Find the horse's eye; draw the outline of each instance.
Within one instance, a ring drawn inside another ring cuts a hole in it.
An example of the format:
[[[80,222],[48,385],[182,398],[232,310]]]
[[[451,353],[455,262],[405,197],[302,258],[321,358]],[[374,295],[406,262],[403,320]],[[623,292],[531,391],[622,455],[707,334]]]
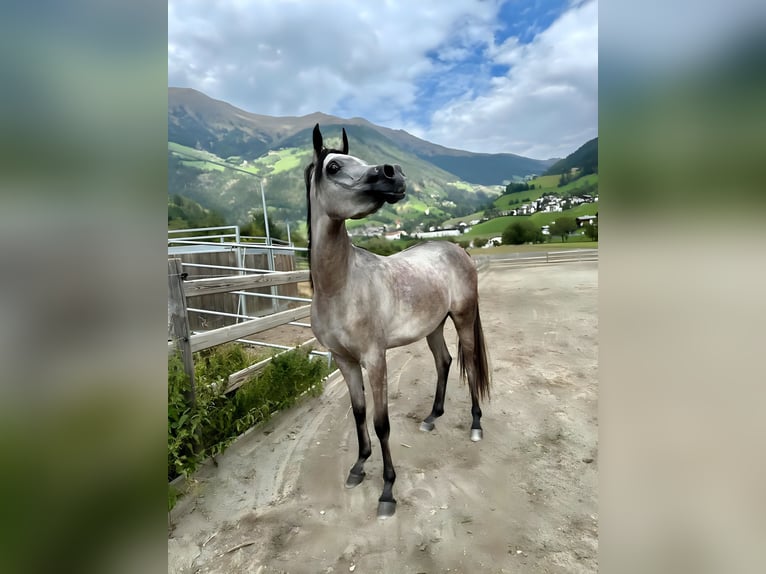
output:
[[[337,162],[333,161],[327,165],[326,171],[331,175],[333,175],[339,172],[341,168],[339,164]]]

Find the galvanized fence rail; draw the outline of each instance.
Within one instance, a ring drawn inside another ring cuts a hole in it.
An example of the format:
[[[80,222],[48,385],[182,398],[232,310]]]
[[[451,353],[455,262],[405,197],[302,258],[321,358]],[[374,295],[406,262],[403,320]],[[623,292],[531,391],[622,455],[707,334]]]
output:
[[[530,253],[520,253],[513,255],[507,255],[491,257],[491,265],[494,267],[513,267],[536,266],[560,263],[567,263],[593,261],[598,261],[598,249],[570,249],[570,250]]]
[[[193,402],[195,393],[193,353],[230,342],[277,349],[285,352],[296,347],[253,339],[255,335],[283,325],[310,328],[310,324],[302,321],[310,315],[310,297],[301,297],[293,287],[294,294],[280,294],[277,288],[310,281],[309,269],[294,269],[307,250],[271,237],[251,237],[242,235],[238,226],[214,227],[168,231],[168,353],[179,351],[191,383],[188,400]],[[233,391],[271,362],[272,356],[229,375],[226,392]],[[213,264],[200,262],[199,253],[230,253],[231,264]],[[231,309],[208,305],[214,295],[237,297],[238,303]],[[194,324],[228,323],[216,328],[192,328],[190,316],[196,317]],[[317,343],[312,334],[307,333],[306,338],[298,347],[305,348]],[[282,272],[276,268],[278,256],[291,269]],[[325,357],[331,363],[331,353],[312,350],[313,355]],[[272,302],[266,307],[251,302],[265,299]],[[267,255],[253,260],[252,253]],[[256,262],[256,266],[245,266],[246,261]]]

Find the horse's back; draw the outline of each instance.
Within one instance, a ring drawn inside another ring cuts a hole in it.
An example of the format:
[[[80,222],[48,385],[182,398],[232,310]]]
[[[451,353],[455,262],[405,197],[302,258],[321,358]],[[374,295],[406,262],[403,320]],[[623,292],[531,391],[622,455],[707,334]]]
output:
[[[405,345],[424,338],[438,327],[448,315],[461,314],[476,307],[477,281],[475,264],[469,255],[460,247],[449,242],[436,241],[419,244],[391,256],[383,257],[358,248],[354,250],[353,271],[355,279],[343,293],[325,300],[316,295],[312,310],[312,324],[316,324],[315,333],[320,342],[338,352],[342,349],[350,356],[361,356],[366,348],[376,341],[388,348]]]
[[[434,273],[431,277],[432,281],[456,281],[456,286],[463,285],[468,286],[475,290],[477,278],[475,263],[469,254],[461,247],[448,241],[428,241],[411,247],[390,257],[391,260],[399,259],[413,263],[422,269]]]
[[[429,300],[431,307],[438,302],[444,311],[444,315],[474,306],[476,302],[478,278],[474,261],[466,251],[457,245],[446,241],[432,241],[416,245],[387,258],[393,270],[392,275],[400,280],[400,285],[409,292],[414,285],[418,285],[418,297]]]
[[[470,256],[463,248],[456,244],[449,241],[435,241],[431,240],[416,244],[406,249],[391,256],[391,258],[404,257],[423,254],[431,257],[435,254],[444,254],[450,257],[454,257],[458,260],[471,262],[472,261]]]

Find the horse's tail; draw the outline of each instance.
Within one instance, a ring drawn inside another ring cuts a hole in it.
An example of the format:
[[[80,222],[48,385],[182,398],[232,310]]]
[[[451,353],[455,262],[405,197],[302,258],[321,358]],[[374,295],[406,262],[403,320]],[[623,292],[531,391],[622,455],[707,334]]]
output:
[[[488,362],[488,358],[483,331],[480,318],[478,300],[476,306],[476,312],[473,326],[474,342],[474,351],[472,356],[466,356],[465,350],[462,341],[458,340],[458,360],[460,375],[463,380],[467,378],[469,383],[471,392],[477,396],[482,400],[489,397],[490,391],[490,372]],[[467,375],[467,364],[469,360],[473,368],[475,376],[472,381]]]

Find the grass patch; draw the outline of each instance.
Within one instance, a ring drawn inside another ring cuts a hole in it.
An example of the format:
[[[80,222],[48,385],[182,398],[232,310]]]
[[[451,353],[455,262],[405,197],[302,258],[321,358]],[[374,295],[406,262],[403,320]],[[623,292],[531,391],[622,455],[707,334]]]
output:
[[[593,184],[597,184],[598,180],[598,174],[588,174],[568,183],[561,187],[557,187],[556,190],[563,194],[569,192],[592,185]],[[597,194],[597,190],[595,193]]]
[[[444,222],[443,225],[445,227],[450,227],[455,226],[461,222],[465,222],[467,225],[471,220],[481,219],[484,214],[484,210],[469,214],[461,217],[453,218]]]
[[[485,222],[480,223],[472,227],[473,228],[465,235],[469,237],[491,237],[499,235],[510,225],[514,219],[514,216],[507,216],[505,217],[498,217]]]
[[[426,211],[429,207],[425,202],[419,199],[413,197],[409,197],[407,201],[402,204],[401,209],[397,210],[399,212],[414,212],[422,214]]]
[[[512,209],[539,199],[542,195],[551,191],[550,189],[533,189],[535,190],[522,191],[504,195],[497,199],[494,204],[497,208],[504,211],[510,209]]]
[[[281,158],[274,164],[272,174],[275,174],[297,168],[301,163],[301,158],[297,156],[290,156]]]
[[[326,363],[322,358],[312,358],[307,351],[298,349],[274,356],[266,368],[232,393],[224,394],[229,375],[252,363],[248,354],[241,345],[227,344],[195,355],[196,406],[191,407],[186,404],[184,392],[188,387],[188,382],[178,353],[168,359],[168,481],[182,474],[191,474],[205,458],[222,453],[234,439],[250,427],[268,420],[272,413],[292,406],[303,393],[317,395],[322,392],[322,380],[330,373]],[[169,492],[169,505],[174,503],[175,493]]]
[[[168,142],[168,150],[172,152],[179,152],[196,157],[213,156],[208,152],[173,142]]]
[[[185,166],[194,168],[205,171],[218,171],[222,172],[226,169],[222,166],[203,160],[188,160],[184,159],[179,162]]]
[[[288,149],[280,150],[274,153],[278,156],[278,160],[273,164],[272,171],[272,175],[292,170],[299,167],[305,163],[308,163],[307,156],[308,154],[297,148],[290,148]]]
[[[503,245],[487,248],[473,248],[468,251],[473,255],[497,255],[514,253],[537,252],[551,252],[560,251],[568,249],[598,249],[598,242],[586,240],[580,240],[573,237],[567,242],[555,242],[538,244],[510,245]]]
[[[560,175],[550,175],[546,176],[540,176],[533,179],[527,183],[532,184],[537,188],[539,187],[545,189],[553,188],[556,189],[560,179]]]
[[[448,184],[456,188],[471,192],[474,192],[475,190],[474,186],[466,182],[459,180],[456,181],[448,182]]]
[[[236,161],[240,156],[231,156],[225,160],[210,152],[189,147],[173,142],[168,142],[168,150],[179,158],[181,164],[188,167],[191,167],[205,171],[218,171],[223,172],[232,167],[240,169],[256,175],[259,173],[258,168]]]

